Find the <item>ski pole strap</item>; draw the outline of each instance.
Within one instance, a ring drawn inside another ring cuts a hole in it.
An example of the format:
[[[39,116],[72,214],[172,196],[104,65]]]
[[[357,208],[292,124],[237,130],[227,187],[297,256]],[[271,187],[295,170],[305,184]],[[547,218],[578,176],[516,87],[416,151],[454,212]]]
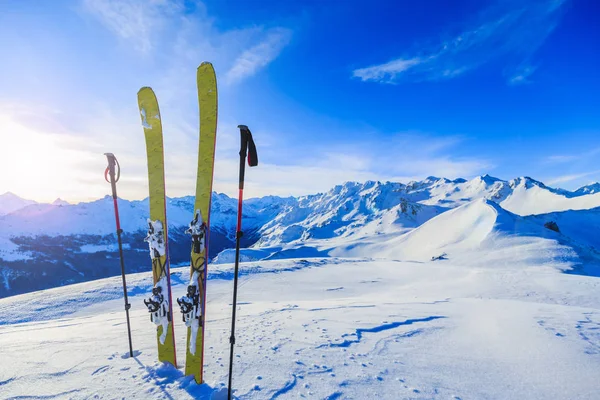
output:
[[[109,180],[109,174],[111,179],[114,179],[115,183],[119,181],[120,177],[120,166],[116,158],[113,153],[105,153],[104,155],[106,156],[108,161],[108,165],[105,171],[105,180],[111,184],[111,180]],[[115,176],[116,173],[116,178]]]
[[[249,166],[253,167],[258,165],[258,159],[256,146],[253,140],[251,132],[246,125],[237,125],[240,130],[241,138],[241,142],[240,157],[246,158],[247,154],[247,161]]]

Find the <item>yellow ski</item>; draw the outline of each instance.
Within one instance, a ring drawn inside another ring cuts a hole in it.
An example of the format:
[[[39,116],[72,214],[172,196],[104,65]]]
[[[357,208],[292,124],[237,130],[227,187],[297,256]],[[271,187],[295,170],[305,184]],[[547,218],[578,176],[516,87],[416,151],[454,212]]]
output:
[[[206,288],[208,256],[208,244],[211,198],[213,177],[217,118],[217,96],[216,77],[212,64],[205,62],[198,67],[197,73],[198,98],[200,113],[200,132],[195,202],[193,219],[187,231],[192,237],[190,272],[190,280],[186,295],[178,299],[179,303],[187,329],[187,343],[185,375],[194,375],[196,383],[203,383],[204,328],[206,306]]]
[[[157,99],[152,89],[148,87],[142,87],[138,93],[138,104],[145,136],[148,167],[150,217],[148,221],[148,234],[145,240],[149,244],[154,284],[151,297],[144,301],[151,315],[151,319],[157,326],[156,330],[158,346],[158,360],[164,362],[168,362],[176,366],[176,352],[172,316],[171,287],[170,282],[167,231],[165,188],[163,140],[161,119]]]

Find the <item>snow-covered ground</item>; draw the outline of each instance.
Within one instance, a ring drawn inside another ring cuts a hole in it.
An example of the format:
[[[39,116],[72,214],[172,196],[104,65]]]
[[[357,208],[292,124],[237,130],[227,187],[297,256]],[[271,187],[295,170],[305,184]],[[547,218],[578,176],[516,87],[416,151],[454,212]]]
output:
[[[422,262],[325,258],[263,261],[243,264],[240,285],[234,377],[235,395],[241,399],[285,399],[290,398],[353,399],[598,399],[600,386],[600,278],[562,273],[560,262],[553,267],[516,262],[491,264],[484,260],[463,265],[450,260]],[[111,278],[0,299],[0,397],[4,399],[104,399],[127,398],[152,399],[225,398],[231,306],[232,264],[212,265],[209,277],[205,365],[206,383],[198,386],[183,375],[182,370],[157,364],[154,328],[141,301],[152,285],[149,273],[128,276],[135,357],[127,358],[127,341],[120,278]],[[174,295],[184,294],[187,267],[173,269]],[[185,332],[179,318],[175,318],[179,363],[183,365]]]
[[[319,399],[600,399],[600,195],[593,184],[574,193],[552,188],[526,177],[504,182],[486,175],[469,181],[432,178],[406,185],[393,183],[345,183],[326,193],[294,199],[269,198],[250,200],[244,226],[262,239],[242,252],[234,375],[235,396],[240,399],[314,398]],[[179,369],[157,363],[155,331],[142,300],[151,292],[151,273],[128,274],[135,357],[129,358],[120,277],[92,281],[0,299],[0,399],[190,399],[223,399],[226,393],[234,252],[226,248],[209,267],[204,385],[197,385]],[[22,264],[0,268],[1,283],[7,288],[26,279],[25,272],[44,243],[55,251],[41,254],[51,263],[63,263],[76,273],[85,263],[87,274],[104,262],[117,265],[113,238],[101,236],[114,229],[108,217],[94,225],[96,237],[68,231],[58,222],[67,217],[82,232],[89,231],[91,215],[111,215],[111,204],[105,200],[66,206],[32,204],[0,218],[7,230],[0,232],[0,257],[21,259]],[[235,205],[227,196],[214,194],[215,217],[225,237],[232,232]],[[144,226],[146,207],[143,202],[123,202],[123,219],[133,226]],[[171,219],[179,227],[189,219],[190,198],[170,199]],[[188,267],[172,268],[173,295],[184,295],[188,279]],[[174,317],[180,369],[185,355],[185,330],[177,309]],[[128,241],[130,255],[137,252],[149,270],[146,248]],[[171,240],[172,253],[187,253],[187,237],[185,246]],[[38,231],[50,236],[34,242]],[[81,259],[65,257],[73,254],[87,256]],[[65,251],[55,241],[66,242]]]

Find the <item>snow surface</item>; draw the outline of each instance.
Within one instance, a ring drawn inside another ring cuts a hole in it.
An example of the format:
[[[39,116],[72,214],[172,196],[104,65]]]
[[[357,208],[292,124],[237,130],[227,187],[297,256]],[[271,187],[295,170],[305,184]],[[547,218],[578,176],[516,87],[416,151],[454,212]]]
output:
[[[261,240],[250,248],[242,249],[234,375],[235,396],[240,399],[318,398],[325,399],[600,399],[600,216],[600,196],[584,189],[579,193],[550,188],[528,177],[505,181],[485,175],[468,181],[432,177],[406,185],[388,182],[344,183],[325,193],[295,199],[271,197],[248,200],[244,218],[244,229],[261,234]],[[180,369],[156,362],[156,332],[142,301],[152,289],[151,272],[128,275],[135,357],[128,356],[120,276],[0,299],[0,360],[0,399],[44,399],[132,398],[147,399],[226,399],[233,268],[233,250],[227,248],[209,267],[206,317],[205,384],[197,385],[182,373],[187,333],[177,309],[174,319]],[[27,257],[10,239],[15,236],[109,234],[115,230],[110,197],[93,202],[74,205],[31,204],[0,218],[0,258]],[[233,235],[235,223],[235,200],[213,193],[213,227]],[[146,229],[147,201],[119,201],[125,231]],[[186,226],[194,209],[191,197],[168,200],[169,226]],[[172,269],[173,299],[184,295],[190,278],[188,266]],[[102,243],[80,245],[81,251],[100,254],[111,248]],[[0,265],[0,283],[8,289],[12,271]],[[68,269],[78,271],[78,265],[67,264]],[[546,227],[552,221],[559,231]]]
[[[235,396],[240,399],[279,399],[303,397],[325,399],[596,399],[600,389],[600,282],[598,278],[560,273],[561,268],[507,261],[495,266],[474,260],[468,267],[448,261],[409,262],[326,259],[266,261],[243,264],[240,284],[234,374]],[[156,363],[156,341],[153,326],[141,301],[152,285],[150,273],[128,276],[135,357],[129,359],[120,282],[118,277],[0,299],[0,356],[8,362],[0,363],[0,388],[3,398],[57,398],[224,399],[227,378],[232,280],[232,264],[214,265],[209,274],[205,364],[206,384],[197,385],[183,375],[182,370]],[[184,295],[188,268],[173,270],[174,296]],[[180,318],[175,318],[179,361],[184,360],[185,331]]]

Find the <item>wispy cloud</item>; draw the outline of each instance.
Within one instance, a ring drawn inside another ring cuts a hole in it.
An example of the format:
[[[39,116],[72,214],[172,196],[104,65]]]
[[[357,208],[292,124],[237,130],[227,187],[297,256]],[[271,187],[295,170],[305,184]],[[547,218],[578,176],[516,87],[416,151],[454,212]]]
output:
[[[513,71],[509,74],[508,79],[508,83],[511,85],[518,85],[531,83],[530,76],[536,71],[537,67],[528,64],[524,64]]]
[[[226,69],[225,82],[236,83],[251,76],[275,60],[289,42],[292,35],[292,29],[281,27],[266,29],[258,25],[249,28],[222,30],[218,29],[213,18],[208,15],[206,8],[200,1],[188,2],[181,0],[82,0],[85,11],[94,16],[108,29],[121,39],[132,44],[135,50],[145,55],[150,55],[155,49],[158,58],[161,54],[187,62],[194,57],[194,64],[210,55],[212,60]],[[182,71],[173,70],[174,74],[178,74]],[[170,61],[171,66],[177,62]]]
[[[242,53],[235,61],[230,70],[226,73],[225,78],[226,82],[233,83],[255,74],[257,70],[264,67],[274,60],[280,53],[285,46],[289,43],[291,36],[291,30],[283,28],[276,28],[267,32],[266,37],[259,43]]]
[[[554,155],[548,156],[542,160],[542,164],[556,164],[569,163],[577,161],[585,161],[600,154],[600,147],[596,147],[586,151],[582,151],[577,154],[566,154]]]
[[[593,171],[585,172],[581,173],[565,175],[560,176],[553,178],[552,178],[547,182],[549,185],[553,185],[563,183],[569,182],[590,176],[591,175],[595,175],[600,173],[600,170],[595,170]]]
[[[131,41],[139,51],[144,53],[153,49],[153,40],[165,27],[165,23],[168,19],[179,14],[184,10],[183,3],[178,1],[158,0],[83,0],[86,9],[97,16],[106,27],[121,38]]]
[[[419,51],[411,52],[387,62],[353,70],[353,76],[362,80],[383,83],[397,83],[403,81],[430,81],[454,78],[502,56],[509,56],[516,61],[517,68],[511,66],[512,72],[508,74],[508,83],[513,84],[526,83],[536,69],[527,62],[544,42],[558,24],[561,14],[561,6],[567,0],[540,0],[528,2],[501,1],[496,5],[485,10],[467,27],[458,35],[449,40],[427,45],[418,45]]]
[[[417,57],[409,59],[398,59],[379,65],[353,70],[353,76],[361,79],[364,81],[373,81],[390,83],[394,82],[401,74],[414,67],[427,62],[429,60]]]

